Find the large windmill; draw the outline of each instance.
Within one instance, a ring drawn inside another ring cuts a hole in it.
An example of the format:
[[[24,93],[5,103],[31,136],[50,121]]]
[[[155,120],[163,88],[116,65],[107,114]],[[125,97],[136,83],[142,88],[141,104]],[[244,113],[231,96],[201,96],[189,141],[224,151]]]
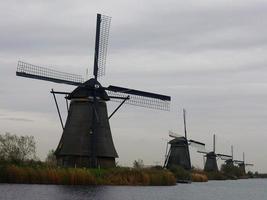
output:
[[[186,117],[186,113],[185,109],[183,109],[183,113],[184,131],[184,136],[179,135],[170,131],[169,132],[169,136],[173,138],[175,138],[168,142],[170,146],[168,151],[168,146],[167,146],[165,159],[164,166],[164,167],[169,168],[173,166],[180,166],[187,170],[191,170],[191,163],[189,149],[189,145],[195,145],[195,146],[204,148],[205,144],[194,140],[189,140],[187,137]]]
[[[115,158],[118,156],[114,146],[109,123],[109,119],[120,107],[124,103],[145,107],[164,110],[169,110],[170,96],[162,95],[128,88],[109,85],[108,87],[104,87],[98,82],[98,78],[105,74],[106,55],[111,18],[97,13],[96,31],[95,50],[93,72],[93,78],[84,81],[82,76],[61,72],[46,68],[33,65],[19,61],[16,74],[19,76],[77,86],[72,92],[57,92],[53,90],[51,92],[54,96],[56,104],[55,94],[61,94],[66,95],[66,99],[70,101],[68,108],[68,114],[66,122],[64,127],[62,120],[61,121],[63,132],[55,153],[59,165],[75,167],[75,166],[96,167],[113,167],[115,164]],[[113,113],[108,116],[106,101],[110,100],[119,101],[120,105],[115,109]]]
[[[229,155],[216,153],[216,138],[214,133],[213,138],[213,150],[209,152],[203,151],[199,151],[197,152],[205,154],[206,160],[204,168],[204,171],[218,171],[217,159],[219,158],[224,159],[230,159],[233,157]]]

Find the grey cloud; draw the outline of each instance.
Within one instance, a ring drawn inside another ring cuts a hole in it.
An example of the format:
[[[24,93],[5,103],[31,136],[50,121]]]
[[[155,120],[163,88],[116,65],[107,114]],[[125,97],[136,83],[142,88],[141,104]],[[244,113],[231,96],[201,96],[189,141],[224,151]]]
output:
[[[126,46],[137,49],[148,48],[159,48],[160,51],[165,50],[170,50],[189,51],[187,50],[196,51],[197,48],[200,52],[208,48],[216,49],[225,48],[241,48],[258,45],[266,45],[266,41],[264,40],[266,33],[266,20],[262,20],[266,18],[266,3],[262,3],[252,6],[242,7],[231,7],[227,6],[223,7],[212,7],[208,9],[196,9],[181,11],[175,7],[167,12],[163,13],[158,10],[158,14],[151,11],[146,14],[144,18],[140,18],[134,23],[124,24],[119,28],[123,32],[116,36],[114,43],[119,45],[123,43]]]
[[[262,2],[251,5],[242,7],[233,5],[211,7],[196,9],[188,7],[182,7],[188,9],[177,11],[177,6],[174,6],[165,12],[160,12],[160,10],[144,10],[135,21],[130,20],[131,23],[127,23],[127,17],[123,23],[120,18],[113,19],[111,33],[111,44],[114,51],[125,51],[125,47],[137,50],[144,49],[153,49],[153,51],[181,51],[185,52],[198,51],[202,51],[206,49],[238,49],[259,46],[266,46],[265,36],[267,31],[265,19],[267,15],[265,11],[267,4]],[[94,20],[86,21],[88,16],[76,14],[64,15],[53,12],[48,16],[37,12],[28,12],[33,8],[20,5],[15,11],[20,11],[23,17],[17,19],[11,17],[9,22],[3,23],[2,28],[7,31],[1,33],[2,45],[4,50],[29,51],[35,50],[37,55],[39,53],[62,54],[86,54],[92,51],[94,44],[95,24]],[[45,6],[41,11],[45,13],[49,12],[49,6]],[[13,24],[11,30],[8,24]],[[65,7],[68,8],[66,12],[70,12],[69,7]]]
[[[17,121],[28,122],[33,122],[34,120],[26,118],[22,118],[10,117],[0,117],[0,120]]]

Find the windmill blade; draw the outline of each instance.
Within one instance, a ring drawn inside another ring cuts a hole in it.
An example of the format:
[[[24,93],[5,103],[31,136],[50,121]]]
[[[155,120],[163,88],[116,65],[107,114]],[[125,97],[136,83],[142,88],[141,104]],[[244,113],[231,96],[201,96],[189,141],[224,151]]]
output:
[[[143,91],[127,88],[126,88],[115,86],[110,85],[108,88],[105,88],[110,91],[123,93],[127,94],[140,96],[144,97],[157,99],[165,101],[170,101],[171,99],[171,97],[169,96],[153,93]]]
[[[106,88],[108,94],[113,101],[118,101],[118,99],[114,99],[111,97],[120,97],[125,98],[129,95],[130,97],[131,98],[124,103],[128,104],[133,105],[150,108],[169,111],[170,107],[170,103],[171,97],[154,93],[153,93],[142,91],[126,88],[115,86],[110,86]]]
[[[62,72],[47,68],[34,65],[20,61],[18,61],[16,75],[19,76],[36,79],[48,81],[58,83],[73,85],[77,86],[81,85],[84,81],[82,77],[82,76],[79,75]]]
[[[200,151],[205,151],[205,144],[201,142],[193,140],[189,140],[189,144],[193,147]]]
[[[198,150],[197,152],[200,153],[207,154],[210,153],[206,150]]]
[[[227,157],[221,156],[220,155],[220,159],[225,161],[229,160],[233,160],[232,159]]]
[[[95,48],[94,67],[94,74],[95,78],[105,75],[105,71],[106,59],[107,50],[109,34],[110,25],[111,21],[111,17],[99,14],[97,14],[96,34],[95,44]]]
[[[232,159],[232,156],[224,154],[215,154],[219,157],[220,157],[221,160],[227,160]]]
[[[233,160],[234,163],[239,164],[244,164],[244,162],[240,160]]]

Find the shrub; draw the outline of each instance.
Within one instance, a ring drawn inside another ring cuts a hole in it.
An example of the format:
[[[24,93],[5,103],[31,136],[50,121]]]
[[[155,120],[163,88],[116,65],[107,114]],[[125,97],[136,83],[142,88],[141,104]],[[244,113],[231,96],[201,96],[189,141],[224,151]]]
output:
[[[208,179],[207,175],[198,173],[191,173],[191,180],[194,182],[207,182],[208,180]]]
[[[245,175],[241,168],[233,165],[225,164],[223,166],[222,164],[221,170],[223,174],[229,178],[234,179],[240,178],[240,177]]]
[[[179,166],[172,166],[170,169],[170,170],[175,176],[177,180],[190,180],[191,176],[190,178],[190,172],[184,169],[183,167]]]

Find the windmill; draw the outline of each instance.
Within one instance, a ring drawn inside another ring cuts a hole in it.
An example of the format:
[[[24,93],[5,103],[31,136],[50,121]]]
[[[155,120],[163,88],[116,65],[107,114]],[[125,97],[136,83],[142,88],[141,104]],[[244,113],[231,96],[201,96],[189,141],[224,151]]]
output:
[[[173,138],[175,138],[168,142],[166,150],[166,154],[165,158],[164,167],[169,168],[173,166],[180,166],[187,170],[191,170],[191,163],[189,149],[189,145],[193,145],[204,148],[205,144],[194,140],[188,140],[187,136],[186,119],[186,112],[184,108],[183,110],[184,132],[184,136],[179,135],[174,133],[171,131],[169,131],[169,136]],[[168,149],[168,144],[170,145],[169,150]]]
[[[128,88],[110,85],[104,88],[97,79],[105,74],[106,56],[111,18],[105,15],[97,14],[96,31],[95,48],[93,72],[93,78],[84,81],[83,76],[58,71],[34,65],[19,61],[18,64],[16,75],[19,76],[47,81],[64,84],[72,85],[77,87],[71,92],[65,92],[55,91],[52,89],[51,93],[53,94],[63,131],[60,141],[55,152],[58,164],[62,166],[79,167],[111,167],[115,166],[115,159],[118,155],[114,146],[110,128],[109,120],[114,114],[124,103],[139,106],[163,110],[169,110],[170,96],[147,92]],[[64,126],[60,114],[55,94],[61,94],[66,95],[68,114],[67,119]],[[120,104],[108,117],[106,102],[110,100],[120,102]]]
[[[246,164],[245,157],[245,152],[243,152],[243,160],[241,161],[235,160],[235,164],[236,162],[237,164],[243,173],[244,174],[246,174],[246,166],[255,166],[253,164],[247,163]]]
[[[224,154],[220,154],[216,153],[216,138],[214,133],[213,138],[213,150],[209,152],[203,151],[199,151],[197,152],[205,154],[206,160],[204,168],[204,171],[218,171],[217,158],[226,159],[233,158],[229,155]]]
[[[234,162],[236,161],[233,160],[234,156],[234,148],[232,144],[231,147],[231,157],[229,158],[225,158],[221,160],[224,160],[226,165],[229,166],[234,166]]]
[[[243,173],[244,174],[246,173],[246,169],[245,171],[246,166],[253,166],[253,164],[247,163],[246,164],[245,158],[245,154],[243,151],[243,160],[234,160],[234,148],[232,144],[231,147],[231,157],[230,159],[226,159],[225,162],[226,165],[229,166],[234,166],[234,164],[237,164]]]

